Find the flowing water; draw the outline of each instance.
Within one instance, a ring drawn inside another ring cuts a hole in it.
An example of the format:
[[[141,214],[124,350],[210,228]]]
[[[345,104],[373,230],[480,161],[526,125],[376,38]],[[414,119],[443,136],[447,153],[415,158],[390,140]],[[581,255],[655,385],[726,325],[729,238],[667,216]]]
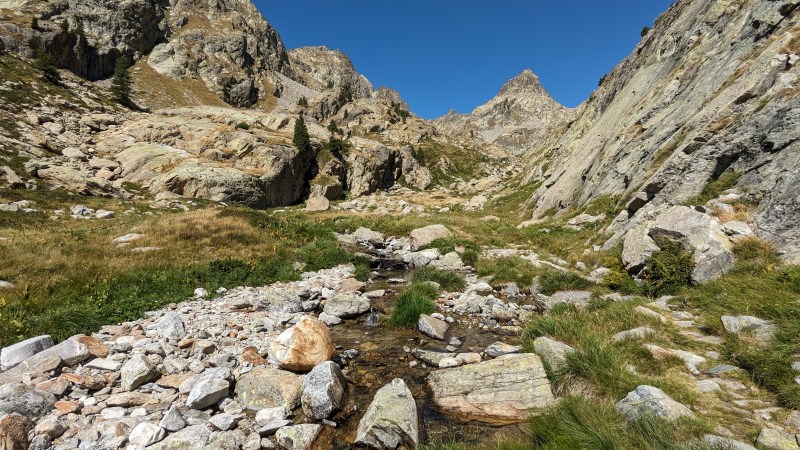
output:
[[[410,389],[417,403],[420,433],[420,443],[443,442],[485,443],[494,441],[496,434],[512,435],[520,432],[519,427],[495,427],[478,423],[463,423],[443,415],[435,408],[426,381],[427,376],[433,369],[419,361],[414,367],[410,363],[416,359],[406,350],[416,348],[445,352],[447,343],[428,338],[412,328],[394,328],[386,326],[381,319],[390,314],[398,293],[404,287],[388,284],[384,279],[367,285],[367,291],[385,289],[386,293],[383,297],[372,300],[373,311],[357,319],[349,320],[330,329],[339,354],[354,348],[359,354],[353,359],[346,358],[343,362],[345,376],[347,380],[346,406],[331,419],[339,425],[336,429],[327,427],[316,443],[316,448],[337,450],[353,448],[358,423],[377,390],[396,378],[402,378]],[[515,345],[520,343],[520,338],[513,336],[501,336],[465,324],[453,323],[447,337],[456,336],[464,343],[458,348],[458,352],[480,352],[493,342],[500,341]],[[408,277],[409,272],[386,272],[386,278]],[[457,315],[452,315],[457,319],[465,319]]]

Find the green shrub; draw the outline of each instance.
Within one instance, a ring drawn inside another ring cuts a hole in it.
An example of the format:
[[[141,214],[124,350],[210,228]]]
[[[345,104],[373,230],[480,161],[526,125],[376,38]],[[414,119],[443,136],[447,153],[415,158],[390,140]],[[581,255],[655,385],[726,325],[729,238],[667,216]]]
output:
[[[431,284],[426,282],[414,282],[398,297],[392,314],[388,322],[390,326],[403,327],[415,327],[421,314],[430,314],[436,311],[436,306],[433,300],[438,297],[439,293],[437,289]]]
[[[304,96],[303,96],[299,99],[298,104],[298,106],[304,107],[308,107],[309,105],[307,98]]]
[[[734,171],[730,171],[724,173],[717,178],[709,181],[703,188],[700,194],[689,199],[684,203],[688,205],[705,205],[707,202],[720,196],[724,191],[734,187],[741,175]]]
[[[249,130],[250,126],[245,122],[241,122],[237,124],[236,124],[235,128],[238,129]]]
[[[430,281],[438,283],[444,291],[457,292],[463,291],[466,287],[466,282],[463,276],[454,272],[440,270],[436,268],[428,266],[414,270],[413,281],[418,282]]]
[[[625,270],[617,267],[614,267],[603,279],[603,283],[609,288],[622,294],[629,295],[643,295],[643,291],[642,286],[637,283]]]
[[[539,277],[539,291],[546,295],[551,295],[555,292],[569,290],[578,290],[587,289],[595,285],[591,282],[571,272],[567,272],[552,270],[547,270]]]
[[[477,250],[469,249],[469,248],[464,250],[464,251],[460,256],[462,261],[465,265],[472,266],[476,266],[479,258],[479,254]]]
[[[682,244],[660,237],[656,242],[660,249],[652,254],[645,262],[645,267],[642,272],[643,286],[644,292],[653,297],[676,293],[679,290],[692,284],[692,274],[694,263],[692,252],[686,250]]]

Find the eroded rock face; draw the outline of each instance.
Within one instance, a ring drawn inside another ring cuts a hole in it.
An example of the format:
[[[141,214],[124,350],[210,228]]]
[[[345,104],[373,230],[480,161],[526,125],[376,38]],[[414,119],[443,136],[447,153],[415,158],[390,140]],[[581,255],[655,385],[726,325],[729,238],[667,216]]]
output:
[[[307,371],[313,369],[317,364],[329,360],[333,355],[335,350],[328,327],[323,322],[310,316],[304,316],[292,327],[283,332],[270,343],[269,350],[269,360],[283,368],[295,371]]]
[[[554,403],[555,399],[539,356],[532,354],[510,354],[488,361],[434,372],[429,375],[428,384],[431,389],[435,405],[444,412],[468,420],[474,420],[491,423],[516,423],[523,422],[533,410],[540,408],[544,408]]]
[[[798,61],[787,47],[797,22],[786,18],[786,3],[761,0],[740,2],[676,2],[656,22],[652,30],[643,37],[634,51],[608,74],[567,131],[554,129],[524,156],[530,163],[528,180],[545,180],[532,197],[536,205],[534,216],[539,218],[549,210],[587,203],[601,196],[635,197],[615,228],[615,242],[653,209],[664,204],[680,204],[701,192],[705,184],[732,170],[742,174],[735,186],[746,189],[759,205],[751,212],[757,235],[772,242],[782,249],[786,260],[797,262],[800,257],[800,210],[796,193],[800,187],[800,142],[795,137],[800,118],[799,98],[791,93],[798,85]],[[554,157],[541,157],[549,151]]]
[[[410,448],[414,448],[418,442],[418,418],[416,404],[410,391],[402,379],[397,378],[387,385],[379,389],[359,424],[356,436],[355,443],[373,448],[385,450],[393,450],[404,444]]]

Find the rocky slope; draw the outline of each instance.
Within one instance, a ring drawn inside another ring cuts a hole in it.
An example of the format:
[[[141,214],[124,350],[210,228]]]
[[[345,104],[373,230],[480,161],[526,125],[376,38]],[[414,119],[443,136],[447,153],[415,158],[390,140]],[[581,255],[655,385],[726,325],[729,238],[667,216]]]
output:
[[[450,135],[464,139],[477,137],[486,143],[495,145],[516,154],[520,154],[538,144],[545,134],[552,129],[561,127],[575,116],[576,111],[565,107],[556,102],[542,86],[537,76],[531,70],[526,70],[506,83],[497,95],[487,103],[478,107],[469,114],[461,115],[454,111],[434,121],[435,125]]]
[[[683,203],[701,192],[706,184],[732,172],[742,175],[734,185],[745,193],[757,235],[775,243],[789,261],[800,262],[799,206],[796,194],[800,172],[800,144],[798,138],[800,35],[798,2],[757,0],[697,0],[678,2],[662,15],[630,56],[609,73],[566,132],[556,130],[525,156],[530,163],[529,180],[544,180],[533,196],[536,218],[553,209],[585,204],[604,196],[618,197],[629,204],[609,231],[615,233],[610,245],[620,240],[624,232],[659,214],[666,205]]]

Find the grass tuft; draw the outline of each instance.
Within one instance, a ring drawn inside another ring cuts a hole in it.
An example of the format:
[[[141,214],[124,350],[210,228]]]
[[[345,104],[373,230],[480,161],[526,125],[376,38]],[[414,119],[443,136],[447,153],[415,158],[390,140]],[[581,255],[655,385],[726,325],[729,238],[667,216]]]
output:
[[[429,281],[438,283],[443,290],[451,292],[462,292],[466,287],[466,282],[463,276],[455,272],[442,270],[428,266],[414,270],[413,279],[414,282],[422,282]]]
[[[425,282],[414,282],[399,296],[395,304],[395,307],[389,320],[388,325],[396,327],[415,327],[421,314],[431,314],[437,310],[433,300],[438,297],[439,292],[432,284]]]

